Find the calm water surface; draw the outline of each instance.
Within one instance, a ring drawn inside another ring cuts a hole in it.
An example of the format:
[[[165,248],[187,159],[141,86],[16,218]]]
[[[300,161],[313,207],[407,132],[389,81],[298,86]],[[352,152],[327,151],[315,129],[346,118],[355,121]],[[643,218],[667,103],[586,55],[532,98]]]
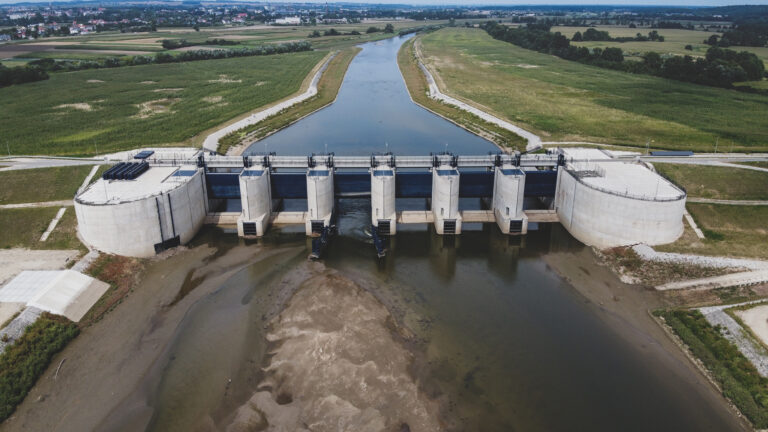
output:
[[[424,226],[399,232],[385,261],[377,261],[365,230],[370,222],[370,201],[360,198],[339,201],[341,235],[329,247],[325,264],[362,283],[376,295],[422,340],[418,348],[429,366],[418,372],[431,395],[447,394],[455,403],[450,409],[470,431],[720,431],[733,430],[736,423],[721,404],[713,405],[695,385],[639,354],[640,350],[608,327],[588,302],[543,262],[542,256],[554,252],[576,253],[583,247],[558,225],[550,225],[523,238],[508,238],[491,225],[464,233],[453,241],[436,236]],[[263,151],[263,145],[281,154],[305,154],[327,150],[342,154],[364,154],[384,150],[385,141],[396,154],[420,154],[445,150],[475,154],[495,150],[494,146],[411,103],[396,64],[396,53],[404,39],[398,38],[366,45],[352,63],[336,103],[251,147],[251,151]],[[272,273],[307,255],[283,255],[245,268],[225,283],[219,291],[195,304],[183,322],[152,401],[160,419],[154,425],[184,423],[179,420],[201,412],[214,413],[227,396],[205,382],[214,370],[217,377],[249,377],[263,351],[259,338],[263,327],[259,300],[270,294]],[[273,231],[260,242],[305,245],[306,239]],[[196,240],[223,244],[234,241],[235,234],[208,230]]]

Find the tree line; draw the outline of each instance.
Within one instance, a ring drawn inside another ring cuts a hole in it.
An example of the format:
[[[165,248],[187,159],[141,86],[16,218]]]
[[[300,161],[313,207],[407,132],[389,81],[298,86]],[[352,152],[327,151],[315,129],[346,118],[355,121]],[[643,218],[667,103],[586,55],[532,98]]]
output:
[[[312,49],[311,43],[304,41],[279,44],[268,44],[255,47],[236,49],[196,50],[175,53],[169,53],[163,52],[152,55],[117,57],[111,57],[100,60],[82,60],[78,61],[46,59],[41,59],[29,62],[26,66],[10,68],[0,65],[0,87],[49,79],[48,72],[70,71],[154,64],[175,63],[192,61],[278,54],[294,52],[308,51]]]
[[[637,41],[640,42],[653,41],[664,42],[665,38],[655,30],[650,31],[646,37],[640,33],[637,33],[635,37],[618,37],[614,38],[606,31],[600,31],[594,28],[588,28],[583,34],[577,31],[574,35],[571,40],[575,42],[588,41],[602,41],[625,42]]]
[[[493,38],[514,44],[521,47],[596,66],[640,74],[646,74],[704,85],[732,88],[734,82],[760,80],[765,74],[765,66],[757,56],[748,52],[738,52],[716,47],[709,48],[705,58],[694,58],[690,56],[662,56],[655,52],[646,53],[643,61],[624,61],[623,51],[619,47],[597,48],[576,47],[560,32],[552,33],[548,22],[534,23],[515,28],[502,25],[490,20],[483,27]]]
[[[721,36],[713,35],[703,41],[706,44],[722,47],[737,46],[748,46],[763,47],[768,45],[768,21],[762,20],[758,21],[744,22],[737,25],[735,29],[725,31]]]
[[[201,43],[199,42],[190,42],[185,39],[170,39],[162,40],[162,47],[165,49],[175,49],[199,45],[209,45],[228,46],[239,45],[240,42],[232,40],[214,38],[214,39],[207,40]]]

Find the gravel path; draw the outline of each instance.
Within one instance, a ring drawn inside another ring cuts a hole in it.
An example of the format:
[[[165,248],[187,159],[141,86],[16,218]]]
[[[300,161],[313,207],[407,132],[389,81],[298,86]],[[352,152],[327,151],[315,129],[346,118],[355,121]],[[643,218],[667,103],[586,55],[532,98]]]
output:
[[[259,123],[267,118],[277,114],[281,111],[310,98],[317,94],[317,85],[321,76],[326,69],[329,63],[335,56],[335,54],[330,56],[316,73],[313,78],[309,86],[305,92],[263,110],[250,115],[246,118],[224,127],[214,132],[207,136],[203,143],[203,149],[211,151],[218,151],[219,140],[228,134],[253,124]]]
[[[662,252],[658,252],[649,246],[643,244],[633,245],[633,250],[643,259],[649,261],[677,263],[683,263],[707,267],[722,268],[744,268],[752,270],[768,270],[768,261],[732,258],[704,256],[697,255]]]
[[[46,207],[65,206],[65,207],[74,205],[73,200],[57,200],[59,201],[36,202],[30,203],[26,203],[8,204],[0,205],[0,209],[6,209],[29,208]]]
[[[768,270],[757,270],[755,271],[741,272],[704,278],[694,279],[668,283],[656,286],[655,289],[661,291],[693,288],[703,290],[731,287],[736,286],[753,285],[768,282]]]
[[[752,339],[740,325],[729,315],[724,310],[743,305],[754,304],[766,301],[764,300],[760,300],[733,305],[726,305],[706,307],[698,309],[712,326],[721,326],[721,334],[727,339],[736,345],[742,353],[756,368],[762,376],[768,377],[768,351],[756,341]]]

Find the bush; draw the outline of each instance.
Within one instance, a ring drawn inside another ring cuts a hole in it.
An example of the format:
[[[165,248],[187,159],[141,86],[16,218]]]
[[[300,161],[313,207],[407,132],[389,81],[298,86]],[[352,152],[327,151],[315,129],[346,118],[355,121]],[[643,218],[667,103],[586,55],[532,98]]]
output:
[[[664,311],[659,314],[683,341],[697,358],[701,360],[721,386],[723,395],[730,399],[753,424],[757,429],[768,427],[768,379],[761,376],[749,360],[745,358],[735,345],[723,337],[717,328],[711,326],[698,310],[673,310]]]
[[[4,421],[14,412],[17,405],[22,402],[39,377],[44,373],[54,355],[63,349],[67,343],[78,335],[79,331],[77,326],[65,318],[47,313],[43,313],[37,321],[27,328],[20,338],[0,355],[0,421]]]

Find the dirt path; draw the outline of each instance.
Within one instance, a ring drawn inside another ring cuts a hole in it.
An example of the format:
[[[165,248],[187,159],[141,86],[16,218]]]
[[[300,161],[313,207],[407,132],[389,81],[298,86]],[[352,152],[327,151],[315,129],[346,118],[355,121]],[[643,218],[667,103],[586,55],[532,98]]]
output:
[[[0,205],[0,209],[10,209],[27,208],[50,207],[62,206],[66,207],[75,205],[74,204],[73,200],[60,200],[56,201],[38,202],[29,203],[7,204]]]
[[[686,202],[699,203],[721,204],[726,205],[751,206],[759,206],[768,205],[768,201],[764,200],[734,200],[712,199],[706,198],[688,197]]]

